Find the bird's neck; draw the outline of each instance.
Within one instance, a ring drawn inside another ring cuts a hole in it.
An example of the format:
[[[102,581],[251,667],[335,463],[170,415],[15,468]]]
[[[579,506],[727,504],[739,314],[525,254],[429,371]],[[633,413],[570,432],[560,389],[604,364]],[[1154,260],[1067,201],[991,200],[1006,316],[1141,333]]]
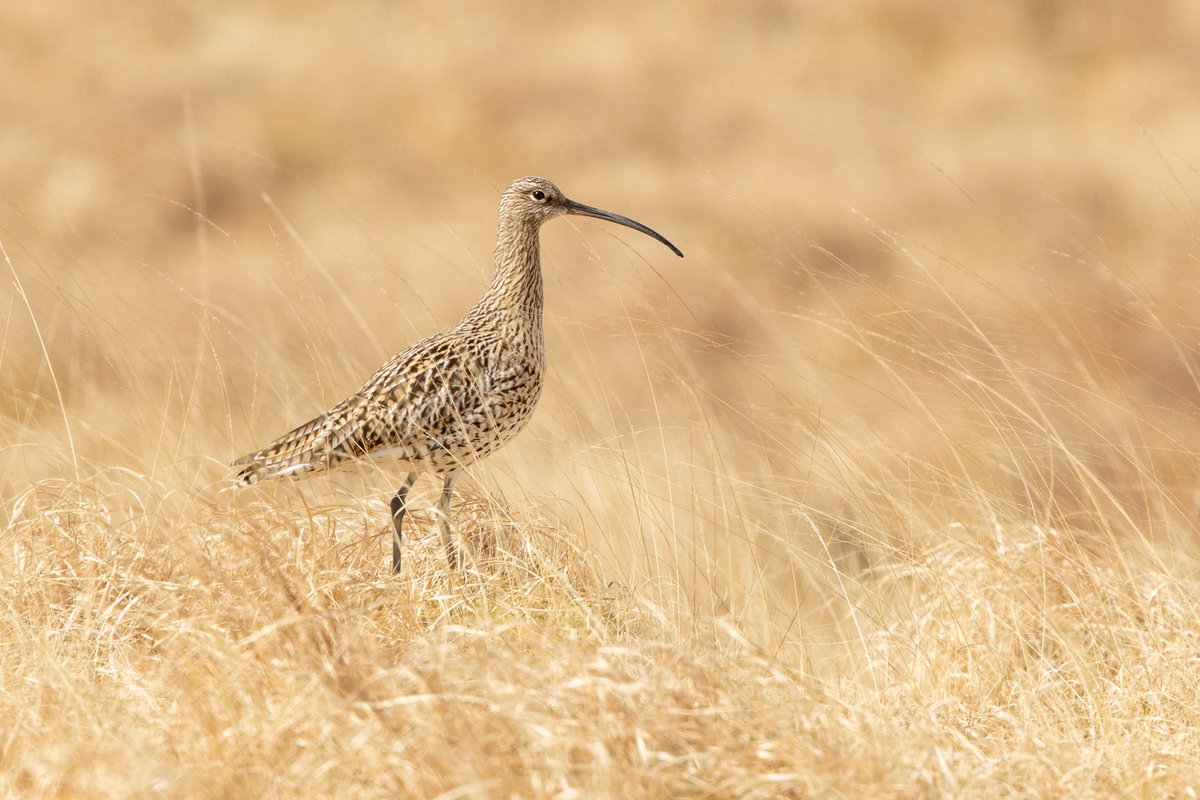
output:
[[[477,307],[487,309],[494,314],[512,315],[541,325],[543,302],[543,291],[538,230],[538,225],[501,219],[498,230],[495,257],[495,271],[491,284]]]

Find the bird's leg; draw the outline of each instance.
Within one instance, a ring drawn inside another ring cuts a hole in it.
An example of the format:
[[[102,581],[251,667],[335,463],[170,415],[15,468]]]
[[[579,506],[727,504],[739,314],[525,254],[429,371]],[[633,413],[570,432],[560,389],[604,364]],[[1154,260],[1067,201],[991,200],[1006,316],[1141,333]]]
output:
[[[394,533],[392,539],[393,574],[399,574],[401,567],[401,551],[400,546],[402,538],[402,520],[405,514],[405,503],[407,494],[417,479],[417,473],[411,472],[407,477],[405,482],[392,499],[390,506],[392,519],[394,527]]]
[[[458,473],[452,472],[446,475],[441,495],[437,507],[442,540],[447,552],[448,561],[452,568],[457,569],[461,566],[460,548],[453,536],[450,525],[449,514],[450,503],[454,485]]]

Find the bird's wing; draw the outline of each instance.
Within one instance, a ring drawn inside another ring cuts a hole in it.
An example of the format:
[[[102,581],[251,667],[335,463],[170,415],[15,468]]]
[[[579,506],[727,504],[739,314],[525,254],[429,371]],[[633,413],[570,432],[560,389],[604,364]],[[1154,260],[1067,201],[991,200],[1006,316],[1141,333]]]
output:
[[[231,465],[237,470],[237,479],[247,484],[332,467],[344,458],[343,453],[355,438],[355,431],[365,414],[365,400],[359,393],[330,408],[322,414],[287,433],[265,447],[234,461]]]
[[[482,368],[480,363],[461,354],[484,350],[491,333],[470,334],[470,344],[444,331],[412,345],[380,368],[358,392],[268,445],[233,462],[239,480],[248,484],[332,467],[385,449],[394,455],[416,459],[435,444],[439,432],[449,429],[463,413],[461,407],[474,382],[472,376]]]

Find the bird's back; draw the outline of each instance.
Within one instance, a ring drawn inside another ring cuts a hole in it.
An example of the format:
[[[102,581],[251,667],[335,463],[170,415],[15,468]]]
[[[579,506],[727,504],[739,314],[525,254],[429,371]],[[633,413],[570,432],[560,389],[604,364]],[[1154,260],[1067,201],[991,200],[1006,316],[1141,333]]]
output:
[[[398,459],[419,471],[450,472],[493,452],[517,434],[528,420],[541,392],[544,361],[541,327],[533,321],[468,317],[459,325],[413,344],[380,368],[358,392],[264,448],[235,461],[239,479],[246,483],[334,467],[345,462],[368,457]]]

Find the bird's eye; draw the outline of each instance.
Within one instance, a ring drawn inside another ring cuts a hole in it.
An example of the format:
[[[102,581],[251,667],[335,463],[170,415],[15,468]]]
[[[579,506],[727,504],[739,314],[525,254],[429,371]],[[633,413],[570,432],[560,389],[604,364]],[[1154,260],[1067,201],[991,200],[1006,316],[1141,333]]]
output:
[[[539,202],[543,202],[546,198],[545,193],[541,190],[534,190],[531,194],[532,199]]]

